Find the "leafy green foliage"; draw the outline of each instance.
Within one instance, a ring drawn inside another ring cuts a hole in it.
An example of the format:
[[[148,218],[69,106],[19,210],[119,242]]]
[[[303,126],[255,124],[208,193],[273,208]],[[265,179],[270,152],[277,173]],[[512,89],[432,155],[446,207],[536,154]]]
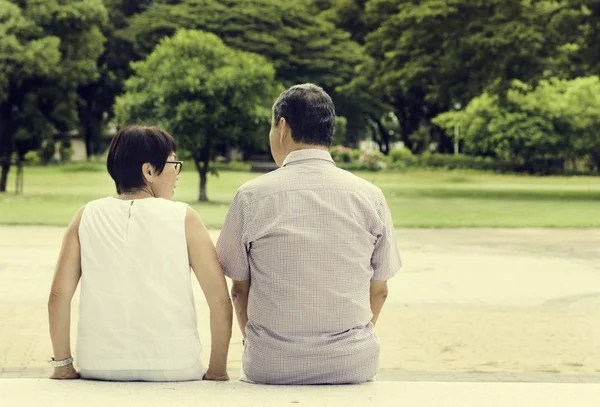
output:
[[[145,59],[163,39],[183,28],[213,33],[232,49],[260,55],[274,67],[274,80],[286,86],[303,82],[317,82],[333,96],[340,119],[336,128],[336,143],[354,147],[368,137],[377,143],[384,154],[390,154],[394,142],[400,140],[413,153],[453,151],[453,123],[460,121],[462,152],[507,160],[530,171],[553,172],[565,166],[600,169],[596,114],[597,110],[595,76],[600,75],[600,0],[163,0],[0,0],[0,160],[2,164],[0,191],[4,190],[11,157],[23,158],[28,151],[37,149],[55,133],[77,130],[85,138],[88,156],[100,152],[105,143],[103,133],[113,125],[115,97],[125,91],[124,83],[135,72],[129,63]],[[246,156],[267,150],[266,120],[256,124],[256,116],[241,130],[239,109],[228,99],[221,99],[222,109],[232,113],[221,118],[220,128],[232,128],[231,135],[212,137],[210,150],[225,154],[233,145],[241,148]],[[191,90],[176,101],[181,110],[167,109],[181,123],[193,121],[191,115],[216,120],[198,106]],[[454,114],[458,102],[466,111]],[[205,155],[201,156],[198,167],[203,168]],[[187,61],[177,60],[180,65],[189,66]],[[260,127],[263,137],[256,137]]]
[[[444,128],[449,134],[458,124],[463,139],[465,151],[470,154],[479,155],[490,155],[511,161],[531,164],[530,170],[545,172],[562,170],[566,161],[588,160],[592,166],[598,167],[600,152],[600,138],[597,129],[600,124],[600,79],[596,76],[569,80],[552,79],[540,81],[539,86],[533,87],[517,80],[506,93],[504,98],[486,93],[472,100],[464,110],[459,112],[447,112],[436,117],[433,122]]]
[[[106,21],[107,13],[101,0],[33,0],[25,2],[15,2],[0,0],[0,96],[0,157],[3,161],[0,183],[0,192],[5,191],[7,175],[11,165],[7,160],[15,152],[22,159],[27,152],[39,147],[42,139],[50,137],[55,133],[72,129],[77,123],[76,107],[77,101],[76,88],[93,80],[97,77],[96,59],[103,50],[104,40],[100,28]]]
[[[274,79],[275,72],[273,66],[261,56],[227,47],[216,35],[193,30],[180,30],[173,37],[163,39],[151,54],[144,60],[133,64],[134,75],[125,84],[126,93],[117,99],[115,108],[118,122],[122,124],[133,122],[157,125],[166,129],[176,137],[180,147],[190,152],[200,174],[200,200],[206,200],[206,174],[210,171],[209,164],[219,146],[236,144],[242,137],[251,137],[261,131],[266,136],[269,127],[270,105],[279,89]]]
[[[406,0],[372,0],[366,3],[367,20],[374,29],[366,37],[366,50],[377,62],[374,69],[364,71],[373,91],[379,91],[387,102],[393,106],[402,126],[402,139],[409,148],[415,150],[410,135],[440,113],[453,109],[456,102],[465,105],[473,98],[483,93],[503,94],[514,79],[533,84],[555,70],[555,76],[562,66],[558,59],[566,57],[576,35],[557,35],[557,29],[565,30],[574,17],[568,13],[581,13],[563,2],[508,0],[425,0],[417,2]],[[451,141],[431,126],[429,137],[438,141],[442,151],[451,149]]]
[[[277,79],[287,86],[297,83],[312,82],[332,91],[337,87],[348,82],[354,73],[355,66],[364,60],[359,45],[350,40],[350,34],[337,28],[331,23],[316,17],[303,2],[290,2],[277,0],[186,0],[173,5],[165,4],[155,5],[142,14],[132,17],[130,33],[136,40],[137,48],[141,55],[149,53],[162,37],[173,34],[178,28],[195,29],[213,33],[220,37],[227,46],[262,55],[271,61],[276,71]]]
[[[128,34],[133,40],[138,54],[143,57],[166,35],[172,35],[178,28],[195,29],[213,33],[221,38],[226,45],[233,48],[262,55],[272,63],[276,72],[276,79],[287,87],[299,83],[316,83],[330,93],[335,103],[338,114],[348,118],[348,136],[356,140],[360,137],[358,133],[365,127],[364,112],[370,105],[370,100],[355,98],[355,94],[339,90],[355,77],[357,67],[366,60],[361,46],[352,40],[350,34],[319,15],[319,8],[310,6],[309,1],[257,0],[183,0],[172,4],[155,4],[146,11],[132,18]]]
[[[313,4],[321,11],[321,16],[325,19],[332,22],[338,27],[350,33],[353,40],[361,44],[364,44],[364,38],[369,31],[369,27],[366,20],[365,7],[367,0],[313,0]]]

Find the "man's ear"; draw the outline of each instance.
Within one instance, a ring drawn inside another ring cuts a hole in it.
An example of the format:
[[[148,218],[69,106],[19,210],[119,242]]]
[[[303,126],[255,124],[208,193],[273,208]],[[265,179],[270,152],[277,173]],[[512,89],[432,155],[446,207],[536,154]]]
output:
[[[291,128],[290,128],[288,123],[285,118],[281,117],[278,124],[279,135],[280,141],[283,144],[289,137],[291,140]]]

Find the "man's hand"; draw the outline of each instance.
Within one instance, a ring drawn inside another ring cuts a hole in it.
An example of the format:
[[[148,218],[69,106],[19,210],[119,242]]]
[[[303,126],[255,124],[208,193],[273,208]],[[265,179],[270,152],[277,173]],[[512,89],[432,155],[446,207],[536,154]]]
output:
[[[211,371],[209,367],[209,370],[204,374],[203,379],[203,380],[216,381],[228,381],[230,380],[227,372],[225,371]]]
[[[54,368],[54,373],[50,377],[50,379],[59,380],[72,380],[81,378],[79,374],[72,364],[68,366]]]

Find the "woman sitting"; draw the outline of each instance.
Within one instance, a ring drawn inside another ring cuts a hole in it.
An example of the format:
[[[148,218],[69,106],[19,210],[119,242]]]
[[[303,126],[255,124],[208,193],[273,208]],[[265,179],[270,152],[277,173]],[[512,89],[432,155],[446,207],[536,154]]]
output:
[[[92,201],[79,210],[66,231],[52,284],[48,307],[53,352],[54,379],[72,379],[79,378],[121,381],[159,381],[228,380],[226,365],[232,325],[232,307],[225,280],[217,259],[213,243],[204,224],[196,212],[184,203],[171,201],[183,163],[176,160],[176,142],[167,132],[155,127],[131,126],[120,131],[111,141],[107,163],[108,172],[115,182],[118,196]],[[200,357],[201,347],[197,329],[197,318],[190,274],[190,266],[196,276],[210,308],[210,325],[212,342],[209,366],[206,373]],[[81,278],[80,309],[76,355],[79,372],[74,368],[70,344],[70,318],[71,300]]]

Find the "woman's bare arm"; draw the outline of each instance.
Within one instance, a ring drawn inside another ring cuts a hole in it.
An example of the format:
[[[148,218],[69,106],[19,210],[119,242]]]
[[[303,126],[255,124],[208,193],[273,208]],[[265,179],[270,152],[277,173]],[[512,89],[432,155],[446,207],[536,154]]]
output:
[[[50,333],[55,360],[63,360],[71,357],[70,334],[71,302],[81,276],[81,264],[79,235],[78,231],[81,218],[84,208],[81,208],[69,225],[65,233],[54,275],[48,302],[48,306]],[[79,377],[73,366],[71,365],[55,369],[51,378],[58,379],[73,379]]]
[[[218,261],[214,245],[205,226],[200,217],[192,208],[188,207],[186,219],[186,235],[190,264],[198,280],[207,301],[210,311],[211,347],[211,353],[208,371],[205,375],[205,379],[214,380],[228,380],[227,369],[227,358],[232,331],[233,307],[228,292],[226,282]]]

